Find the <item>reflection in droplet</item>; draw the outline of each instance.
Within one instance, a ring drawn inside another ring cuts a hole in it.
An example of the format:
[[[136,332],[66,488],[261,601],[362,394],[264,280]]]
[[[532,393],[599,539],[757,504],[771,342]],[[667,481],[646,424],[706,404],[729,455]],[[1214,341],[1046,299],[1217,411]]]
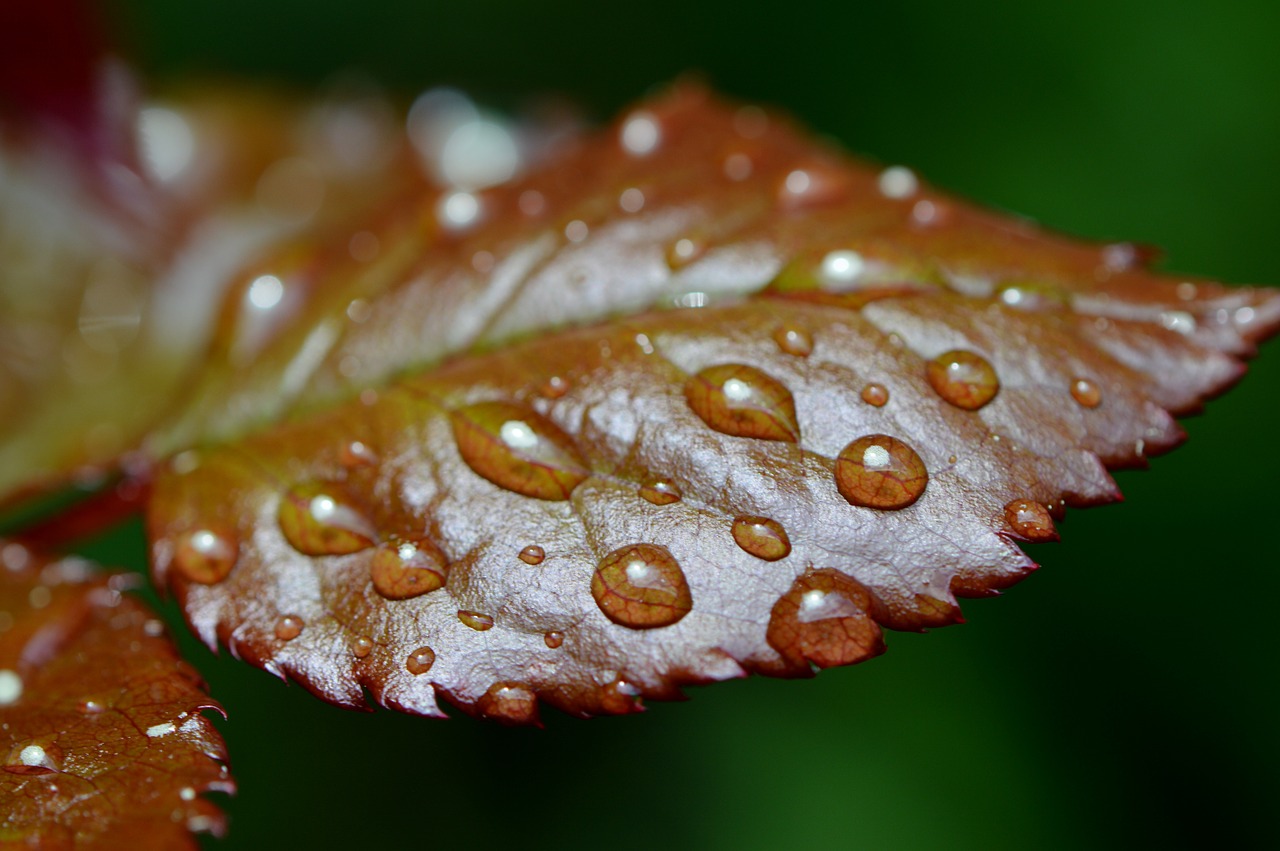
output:
[[[800,437],[792,394],[780,382],[756,368],[740,364],[723,364],[704,369],[687,380],[684,390],[689,407],[710,427],[725,434],[768,440],[798,442]]]
[[[734,540],[745,552],[767,561],[775,561],[786,557],[791,551],[791,545],[787,533],[782,525],[773,519],[756,516],[739,516],[734,519],[731,530]]]
[[[174,541],[174,564],[182,575],[190,581],[208,585],[216,584],[227,577],[238,560],[239,546],[234,536],[208,528],[201,528],[180,533]]]
[[[313,556],[349,554],[372,547],[377,536],[376,530],[355,499],[338,483],[314,482],[302,482],[287,492],[279,505],[277,517],[282,532],[290,544],[301,553]]]
[[[498,486],[523,495],[548,500],[567,500],[572,492],[589,474],[586,464],[570,437],[551,421],[527,408],[507,402],[480,402],[454,411],[451,416],[454,437],[461,457],[474,472]]]
[[[986,359],[975,353],[964,350],[952,350],[943,353],[929,361],[926,368],[926,377],[933,388],[946,402],[966,410],[978,410],[991,401],[999,391],[1000,383],[994,369]]]
[[[904,442],[886,435],[876,434],[862,437],[847,445],[836,459],[835,476],[838,491],[853,505],[886,510],[902,509],[914,503],[925,491],[928,481],[928,473],[918,454]]]
[[[429,671],[435,662],[435,654],[431,647],[426,646],[418,648],[408,655],[406,662],[406,668],[411,675],[418,676]]]
[[[641,486],[638,492],[643,499],[655,505],[668,505],[680,501],[683,495],[681,490],[675,483],[668,479],[655,479]]]
[[[614,550],[601,559],[592,580],[592,594],[604,614],[615,623],[635,629],[647,629],[668,626],[681,620],[692,609],[692,596],[683,572],[675,559],[665,547],[651,544],[636,544]]]
[[[387,542],[378,546],[371,561],[370,571],[374,589],[385,598],[393,600],[409,599],[441,588],[445,585],[448,560],[442,551],[430,540],[424,537]]]
[[[1059,537],[1049,511],[1042,503],[1024,498],[1007,503],[1004,511],[1006,522],[1017,534],[1029,541],[1035,542],[1056,541]]]

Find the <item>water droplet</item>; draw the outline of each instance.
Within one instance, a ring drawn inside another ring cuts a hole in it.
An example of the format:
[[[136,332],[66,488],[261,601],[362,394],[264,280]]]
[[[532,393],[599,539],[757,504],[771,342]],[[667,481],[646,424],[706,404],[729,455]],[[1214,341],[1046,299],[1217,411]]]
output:
[[[565,227],[564,232],[567,239],[571,242],[576,244],[584,241],[589,236],[589,228],[587,224],[581,220],[576,219],[569,222]]]
[[[1004,511],[1006,522],[1017,534],[1029,541],[1035,542],[1056,541],[1059,537],[1049,510],[1041,503],[1026,499],[1010,501],[1005,507]]]
[[[4,766],[9,773],[30,776],[49,774],[59,771],[63,755],[61,749],[52,741],[45,741],[41,743],[32,742],[20,747],[14,745]]]
[[[645,201],[645,197],[642,191],[634,186],[623,191],[619,198],[619,206],[624,212],[633,213],[639,212],[644,207]]]
[[[908,168],[901,166],[892,166],[881,172],[877,181],[879,190],[885,197],[893,199],[905,199],[915,194],[919,188],[919,182],[915,174]]]
[[[789,538],[783,526],[775,520],[757,516],[739,516],[734,519],[731,530],[734,540],[745,552],[767,561],[775,561],[786,557],[792,551]]]
[[[617,715],[634,713],[644,711],[641,692],[639,688],[626,680],[619,678],[605,685],[600,691],[600,707],[604,712]]]
[[[705,254],[707,249],[706,244],[701,240],[697,240],[686,237],[677,240],[666,247],[665,258],[668,266],[671,270],[675,271],[687,266]]]
[[[551,649],[557,649],[563,644],[564,638],[564,633],[557,631],[551,631],[544,634],[544,642],[547,647]]]
[[[836,289],[847,289],[849,284],[857,282],[867,270],[867,263],[859,253],[851,250],[836,250],[828,253],[824,256],[819,266],[819,275],[825,283],[832,285]]]
[[[987,360],[973,352],[962,350],[953,350],[942,353],[927,363],[926,373],[929,383],[942,398],[951,404],[966,410],[978,410],[991,401],[996,395],[1000,387],[1000,383],[992,366]]]
[[[861,397],[864,402],[875,407],[883,407],[889,401],[889,392],[886,387],[878,383],[869,383],[861,390]]]
[[[274,630],[276,636],[279,640],[286,641],[292,640],[301,634],[305,625],[304,621],[299,617],[295,615],[287,615],[278,619],[275,625]]]
[[[350,441],[343,444],[340,454],[340,463],[348,469],[373,466],[377,464],[379,458],[368,445],[360,441]]]
[[[842,200],[847,196],[849,186],[848,177],[844,172],[824,164],[816,164],[790,171],[783,179],[777,193],[778,202],[783,209],[794,212]]]
[[[638,494],[648,502],[660,506],[674,503],[682,500],[682,491],[676,484],[668,479],[657,479],[647,483],[639,488]]]
[[[304,482],[290,489],[281,501],[277,513],[277,518],[283,534],[290,544],[301,553],[313,556],[350,554],[372,547],[377,536],[376,531],[355,500],[340,484],[328,482]]]
[[[543,547],[536,545],[528,545],[521,550],[518,555],[521,561],[529,565],[534,566],[541,564],[545,558],[545,551]]]
[[[727,156],[723,163],[723,172],[731,181],[738,182],[746,180],[750,177],[754,169],[753,161],[749,155],[738,151]]]
[[[441,197],[437,205],[436,212],[437,217],[443,227],[449,230],[458,230],[466,228],[476,223],[480,216],[481,212],[480,202],[476,195],[463,191],[456,191]]]
[[[562,397],[568,392],[570,385],[568,380],[559,376],[553,376],[544,382],[539,391],[544,398],[551,399],[557,399]]]
[[[766,641],[781,654],[791,668],[807,668],[808,663],[822,668],[859,662],[878,654],[884,650],[880,627],[868,614],[871,604],[870,594],[851,578],[834,570],[824,569],[803,574],[773,607],[766,633]]]
[[[835,477],[838,490],[851,504],[864,507],[893,510],[911,506],[924,492],[928,482],[928,476],[924,463],[916,452],[904,442],[884,434],[875,434],[862,437],[848,444],[836,459]]]
[[[374,648],[374,644],[372,640],[365,636],[359,636],[350,643],[350,648],[353,655],[357,658],[362,659],[368,657]]]
[[[410,599],[443,587],[446,581],[448,558],[430,539],[420,537],[409,540],[398,540],[380,544],[371,559],[370,573],[375,590],[383,597],[392,600]]]
[[[174,563],[181,574],[189,580],[201,584],[211,585],[220,582],[228,576],[237,561],[239,548],[235,538],[230,535],[207,528],[202,528],[180,533],[174,542]]]
[[[1077,403],[1086,408],[1095,408],[1101,403],[1101,392],[1096,383],[1086,378],[1076,378],[1071,381],[1070,393]]]
[[[749,366],[737,364],[723,364],[702,370],[687,381],[684,390],[689,407],[710,427],[725,434],[769,440],[798,442],[800,434],[792,395],[780,382],[759,370]]]
[[[496,683],[478,700],[477,707],[483,716],[506,725],[520,725],[536,723],[538,716],[538,709],[536,696],[533,691],[523,684],[515,683]]]
[[[807,357],[812,353],[813,345],[813,338],[807,330],[785,325],[777,328],[773,334],[773,339],[783,353],[798,357]]]
[[[494,623],[493,618],[489,615],[466,610],[459,610],[457,614],[460,621],[467,626],[478,631],[485,631],[493,627]]]
[[[452,413],[453,434],[462,458],[474,472],[498,486],[523,495],[548,500],[567,500],[572,492],[589,474],[586,464],[569,436],[551,421],[528,409],[505,402],[483,402],[467,406]]]
[[[1040,311],[1061,309],[1070,305],[1070,296],[1064,291],[1051,285],[1037,282],[1025,282],[1002,285],[996,292],[996,297],[1006,306],[1025,311]]]
[[[634,113],[625,120],[620,131],[620,141],[624,149],[630,154],[640,157],[647,156],[656,150],[661,141],[661,128],[656,117],[653,113],[641,110]]]
[[[600,560],[592,580],[592,594],[604,614],[615,623],[635,629],[647,629],[671,625],[683,618],[692,609],[692,597],[687,581],[678,563],[665,547],[649,544],[636,544],[614,550]]]
[[[6,706],[17,702],[23,691],[23,682],[20,676],[14,671],[10,669],[0,669],[0,706]]]
[[[435,660],[435,653],[429,646],[422,646],[413,651],[407,658],[406,663],[406,668],[412,675],[417,676],[421,675],[429,671],[433,665]]]

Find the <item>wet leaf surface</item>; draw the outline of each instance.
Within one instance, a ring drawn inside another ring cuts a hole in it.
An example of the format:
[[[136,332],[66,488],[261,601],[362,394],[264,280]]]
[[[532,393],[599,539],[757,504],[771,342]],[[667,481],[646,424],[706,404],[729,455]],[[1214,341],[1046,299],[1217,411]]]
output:
[[[99,575],[83,560],[43,560],[17,543],[0,541],[0,784],[0,843],[6,847],[155,849],[196,846],[191,833],[222,833],[226,824],[220,810],[201,796],[210,791],[234,792],[221,737],[201,712],[221,708],[206,695],[195,671],[179,659],[160,622],[136,599],[121,592],[129,577]]]
[[[1240,360],[1280,319],[1275,293],[1150,275],[1132,247],[1078,244],[935,193],[901,170],[878,171],[810,143],[780,119],[715,104],[702,90],[681,88],[642,107],[531,178],[473,195],[475,219],[451,221],[447,193],[396,206],[380,271],[307,287],[243,365],[229,358],[243,329],[224,326],[208,381],[162,439],[176,447],[202,439],[159,471],[148,517],[156,579],[173,587],[199,636],[339,704],[362,707],[367,699],[422,715],[439,715],[438,695],[468,712],[515,724],[536,722],[538,701],[578,715],[635,711],[640,697],[675,698],[681,686],[756,673],[799,676],[880,653],[882,628],[916,630],[957,621],[956,597],[992,594],[1035,569],[1015,542],[1052,540],[1064,510],[1119,498],[1105,467],[1140,465],[1182,439],[1171,413],[1187,413],[1241,376]]]

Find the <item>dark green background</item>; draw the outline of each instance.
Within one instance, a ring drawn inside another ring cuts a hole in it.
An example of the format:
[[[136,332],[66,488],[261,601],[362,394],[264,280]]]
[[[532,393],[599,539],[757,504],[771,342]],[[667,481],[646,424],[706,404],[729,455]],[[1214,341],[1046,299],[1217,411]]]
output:
[[[1129,503],[1069,516],[1063,544],[1034,550],[1045,569],[1000,599],[967,603],[968,624],[923,636],[892,635],[888,657],[799,683],[756,679],[694,690],[691,704],[654,704],[646,716],[581,722],[551,714],[545,731],[509,730],[464,719],[436,723],[396,715],[343,713],[237,663],[185,645],[232,717],[223,725],[242,793],[229,803],[233,833],[220,848],[340,846],[682,848],[686,847],[1023,848],[1258,846],[1271,834],[1280,793],[1275,609],[1280,597],[1275,537],[1280,348],[1273,346],[1238,390],[1187,424],[1191,444],[1143,472],[1119,476]],[[884,161],[908,163],[936,184],[1083,235],[1165,245],[1168,268],[1243,282],[1280,282],[1274,255],[1280,221],[1280,3],[1085,2],[1066,4],[788,2],[767,8],[732,2],[317,2],[313,0],[116,0],[114,14],[135,57],[154,80],[214,72],[313,83],[340,69],[359,66],[405,92],[442,81],[463,86],[498,104],[546,90],[565,92],[602,117],[683,70],[698,69],[724,91],[784,106],[819,131]],[[143,555],[139,531],[120,537],[135,565]]]

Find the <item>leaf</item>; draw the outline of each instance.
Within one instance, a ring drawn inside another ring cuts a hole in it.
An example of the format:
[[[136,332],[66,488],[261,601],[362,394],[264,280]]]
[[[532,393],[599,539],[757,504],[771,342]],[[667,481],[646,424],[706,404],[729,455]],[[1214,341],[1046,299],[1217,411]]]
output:
[[[190,832],[222,834],[225,818],[212,803],[198,796],[211,791],[234,793],[222,739],[201,711],[221,708],[206,695],[194,670],[178,658],[160,623],[141,603],[120,590],[130,583],[125,575],[106,576],[91,571],[85,562],[70,558],[55,562],[40,558],[16,542],[0,542],[0,815],[0,844],[16,847],[195,848]]]
[[[479,194],[477,226],[396,237],[410,249],[378,274],[308,287],[252,365],[216,367],[170,440],[243,435],[264,410],[287,423],[178,455],[158,475],[148,517],[156,579],[172,586],[200,637],[343,706],[364,706],[366,688],[380,704],[426,715],[439,714],[436,693],[467,711],[511,723],[536,722],[539,701],[579,715],[635,711],[642,697],[675,698],[681,686],[756,673],[791,676],[866,659],[882,650],[881,628],[918,630],[959,620],[955,597],[992,594],[1035,569],[1014,542],[1053,540],[1063,511],[1120,497],[1104,467],[1141,464],[1183,437],[1167,411],[1188,412],[1241,375],[1240,357],[1280,322],[1277,294],[1159,277],[1142,270],[1137,247],[1079,245],[930,192],[904,170],[877,171],[809,143],[775,117],[717,106],[702,91],[677,88],[525,182]],[[414,208],[440,210],[445,196],[430,196]],[[628,318],[572,329],[625,311]]]

